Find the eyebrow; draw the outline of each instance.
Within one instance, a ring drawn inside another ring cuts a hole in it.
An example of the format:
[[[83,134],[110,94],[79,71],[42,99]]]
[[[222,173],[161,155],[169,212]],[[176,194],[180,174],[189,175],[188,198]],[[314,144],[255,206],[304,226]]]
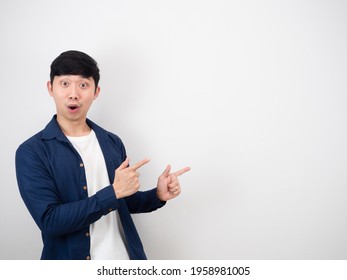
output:
[[[61,76],[56,76],[58,80],[62,80],[70,77],[71,76],[77,76],[78,78],[78,80],[85,80],[92,81],[93,77],[85,77],[78,75],[59,75]]]

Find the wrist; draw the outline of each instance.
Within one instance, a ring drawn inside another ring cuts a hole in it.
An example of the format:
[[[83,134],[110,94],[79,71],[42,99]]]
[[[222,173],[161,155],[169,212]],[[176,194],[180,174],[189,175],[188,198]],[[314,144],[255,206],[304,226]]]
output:
[[[123,197],[121,191],[119,190],[118,189],[115,183],[112,184],[116,198],[119,199]]]
[[[158,189],[156,189],[156,197],[159,201],[163,202],[167,202],[166,201],[162,199],[159,193]]]

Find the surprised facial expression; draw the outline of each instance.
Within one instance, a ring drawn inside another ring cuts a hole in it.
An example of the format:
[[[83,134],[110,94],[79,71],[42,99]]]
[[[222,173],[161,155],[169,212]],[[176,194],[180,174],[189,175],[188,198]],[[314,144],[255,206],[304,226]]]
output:
[[[55,101],[57,113],[58,118],[63,119],[67,121],[83,121],[86,117],[89,109],[94,100],[96,99],[100,91],[99,87],[95,88],[95,83],[93,77],[86,78],[76,75],[62,75],[60,76],[55,76],[52,83],[49,81],[47,84],[48,91]]]

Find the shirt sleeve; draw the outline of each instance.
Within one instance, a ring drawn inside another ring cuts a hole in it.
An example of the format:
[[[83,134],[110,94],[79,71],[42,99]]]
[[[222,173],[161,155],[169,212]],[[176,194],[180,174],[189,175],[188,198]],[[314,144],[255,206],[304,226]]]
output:
[[[134,194],[130,196],[125,198],[126,203],[131,214],[132,213],[146,213],[154,211],[162,207],[167,203],[162,201],[157,197],[156,191],[156,187],[154,189],[146,191],[139,191]]]
[[[99,191],[95,195],[77,201],[63,202],[58,193],[49,165],[43,160],[44,156],[43,151],[28,144],[22,145],[17,149],[15,159],[16,173],[19,190],[24,202],[33,218],[44,235],[51,236],[61,236],[76,231],[85,227],[96,221],[111,211],[119,208],[119,203],[114,193],[112,185],[106,187]]]

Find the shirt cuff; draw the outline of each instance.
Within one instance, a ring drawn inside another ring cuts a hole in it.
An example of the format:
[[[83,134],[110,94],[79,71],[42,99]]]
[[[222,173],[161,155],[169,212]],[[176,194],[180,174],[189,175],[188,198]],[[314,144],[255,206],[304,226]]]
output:
[[[98,196],[98,201],[103,211],[103,213],[104,215],[110,212],[119,208],[119,202],[115,195],[114,189],[112,185],[109,185],[96,193],[97,198]]]

